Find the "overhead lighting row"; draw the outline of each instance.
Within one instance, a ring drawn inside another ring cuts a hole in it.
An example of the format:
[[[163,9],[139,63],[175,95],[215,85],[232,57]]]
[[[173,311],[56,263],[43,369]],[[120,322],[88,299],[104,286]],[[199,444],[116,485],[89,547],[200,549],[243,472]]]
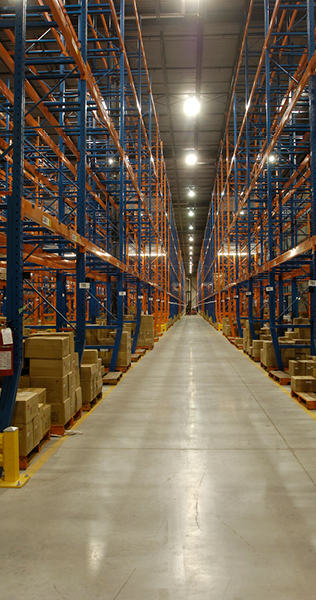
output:
[[[200,104],[196,97],[192,96],[187,98],[184,104],[184,110],[185,114],[189,117],[195,117],[199,113],[200,109]],[[197,155],[194,149],[187,151],[186,158],[186,165],[193,166],[197,164]],[[189,246],[189,251],[190,260],[189,267],[189,273],[192,274],[193,266],[193,246]],[[188,193],[189,198],[195,198],[195,193],[194,189],[190,189]],[[194,217],[194,209],[189,207],[188,217]],[[194,226],[191,222],[189,225],[189,229],[191,232],[194,230]],[[193,235],[189,235],[189,241],[191,242],[195,241]]]
[[[191,117],[195,117],[199,113],[200,109],[200,103],[195,96],[191,96],[186,99],[184,105],[184,111],[187,116]],[[186,156],[186,163],[191,166],[194,166],[197,162],[197,156],[195,150],[190,150]]]

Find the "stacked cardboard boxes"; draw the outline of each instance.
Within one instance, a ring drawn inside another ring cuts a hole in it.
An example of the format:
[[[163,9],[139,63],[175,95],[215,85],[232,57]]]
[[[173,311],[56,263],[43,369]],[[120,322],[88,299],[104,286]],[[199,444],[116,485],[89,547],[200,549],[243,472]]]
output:
[[[245,322],[245,327],[243,337],[243,350],[250,356],[252,355],[252,351],[253,343],[250,327],[249,322],[247,319]],[[260,330],[260,323],[255,321],[254,325],[254,329],[258,337]]]
[[[24,389],[18,390],[16,399],[12,424],[19,428],[19,452],[20,456],[27,456],[40,442],[45,435],[51,428],[51,406],[46,404],[46,393],[45,389]]]
[[[130,366],[131,362],[131,332],[124,327],[122,333],[119,351],[117,361],[117,367],[122,367],[126,368]],[[99,356],[102,362],[105,367],[109,367],[110,365],[113,349],[99,351]],[[116,331],[110,330],[112,331],[108,331],[108,335],[107,342],[109,346],[113,346],[115,341]]]
[[[102,360],[98,358],[98,350],[88,350],[84,350],[80,372],[80,385],[82,393],[82,405],[90,404],[102,391]]]
[[[80,388],[78,355],[74,351],[74,336],[73,332],[64,332],[66,333],[36,334],[31,336],[26,340],[25,347],[25,357],[29,359],[30,379],[30,383],[31,387],[35,387],[46,388],[46,397],[47,403],[51,405],[51,419],[53,425],[65,425],[71,418],[81,407],[81,394],[77,390]]]
[[[153,315],[141,315],[141,320],[139,334],[137,344],[138,347],[142,347],[151,348],[154,346],[154,319]],[[175,320],[181,317],[178,314]]]

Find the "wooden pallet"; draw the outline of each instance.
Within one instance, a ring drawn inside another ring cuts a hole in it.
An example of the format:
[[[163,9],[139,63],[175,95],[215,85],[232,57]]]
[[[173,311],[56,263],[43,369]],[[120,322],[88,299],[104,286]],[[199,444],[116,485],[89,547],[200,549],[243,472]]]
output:
[[[262,369],[269,373],[269,372],[273,371],[277,371],[279,369],[276,367],[268,367],[264,365],[264,364],[260,362],[260,365]]]
[[[82,414],[82,406],[74,415],[73,420],[74,418],[74,422],[76,422],[81,418]]]
[[[150,345],[152,346],[139,346],[140,349],[148,350],[152,350],[154,346],[155,345]],[[156,339],[155,337],[155,342],[158,341],[159,341],[160,338],[157,338],[157,340]]]
[[[69,421],[64,425],[58,424],[53,424],[52,423],[50,432],[54,435],[58,435],[62,436],[65,434],[66,430],[68,430],[72,428],[74,424],[74,414]]]
[[[115,369],[115,372],[119,372],[124,373],[128,371],[131,366],[131,362],[128,366],[122,367],[117,366]],[[105,375],[110,372],[110,371],[109,367],[105,367]]]
[[[291,390],[291,396],[300,402],[300,403],[305,404],[306,408],[310,410],[315,410],[316,408],[316,394],[314,393],[298,392],[293,391],[295,390]]]
[[[291,380],[291,378],[288,373],[287,373],[283,371],[270,371],[269,373],[269,377],[270,377],[281,385],[286,385],[290,384]]]
[[[146,353],[146,349],[142,348],[137,348],[135,352],[135,354],[138,354],[140,356],[144,356]]]
[[[117,385],[117,384],[120,380],[122,377],[122,372],[116,371],[114,372],[108,372],[103,379],[103,384],[106,385]]]
[[[43,437],[38,445],[36,445],[34,449],[26,456],[20,456],[19,459],[19,467],[21,470],[25,470],[29,467],[31,463],[38,455],[41,452],[42,448],[50,439],[51,432],[49,430]]]
[[[254,362],[259,363],[260,362],[260,358],[258,357],[252,357],[251,355],[251,358]]]
[[[131,359],[132,362],[138,362],[136,361],[140,360],[141,356],[139,353],[134,353],[136,354],[132,354]]]
[[[84,403],[82,406],[82,410],[86,412],[89,412],[96,404],[102,400],[102,391],[99,395],[90,402],[88,403]]]

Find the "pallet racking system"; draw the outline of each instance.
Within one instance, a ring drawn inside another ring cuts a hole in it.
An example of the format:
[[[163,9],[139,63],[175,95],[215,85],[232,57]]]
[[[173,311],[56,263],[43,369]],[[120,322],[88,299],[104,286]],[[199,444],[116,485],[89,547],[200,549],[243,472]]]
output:
[[[288,327],[287,317],[309,316],[310,324],[296,327],[311,327],[311,342],[302,343],[300,347],[310,347],[312,356],[316,354],[316,155],[315,0],[299,1],[263,0],[262,5],[261,24],[258,20],[258,4],[251,0],[247,16],[239,61],[236,70],[226,125],[198,269],[198,301],[200,309],[214,321],[221,323],[226,316],[229,320],[233,335],[242,335],[241,318],[248,318],[252,337],[256,340],[255,323],[268,321],[279,370],[283,370],[281,349],[289,346],[278,342],[278,335]]]
[[[0,402],[0,431],[10,424],[22,366],[23,322],[32,330],[70,327],[75,329],[76,350],[82,357],[87,331],[103,313],[107,328],[116,329],[110,370],[115,368],[124,321],[135,321],[135,333],[131,348],[135,351],[142,313],[153,314],[157,329],[183,310],[185,299],[185,277],[153,97],[141,33],[141,25],[135,1],[74,0],[16,0],[2,4],[0,11],[0,50],[1,68],[0,91],[0,213],[1,265],[7,277],[0,284],[2,291],[1,310],[14,333],[14,375],[4,379]]]

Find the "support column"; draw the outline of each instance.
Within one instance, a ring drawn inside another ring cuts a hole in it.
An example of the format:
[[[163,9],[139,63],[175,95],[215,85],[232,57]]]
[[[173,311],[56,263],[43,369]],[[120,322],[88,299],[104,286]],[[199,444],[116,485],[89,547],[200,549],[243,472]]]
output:
[[[25,118],[25,60],[26,38],[26,0],[16,0],[15,5],[15,65],[19,65],[14,74],[13,151],[12,182],[12,194],[8,197],[7,220],[7,305],[6,313],[7,321],[13,332],[14,349],[13,354],[13,375],[4,379],[0,400],[0,432],[11,424],[16,396],[22,368],[23,338],[23,232],[21,206],[23,191],[24,140]]]
[[[79,130],[79,137],[78,141],[80,156],[78,164],[78,170],[77,183],[78,187],[77,194],[78,201],[77,216],[77,230],[80,235],[85,236],[86,224],[86,153],[87,131],[87,85],[85,79],[79,80],[79,99],[80,105],[78,122]],[[76,276],[76,299],[77,303],[76,320],[76,331],[75,346],[76,350],[79,354],[79,361],[81,365],[82,356],[85,344],[86,316],[86,290],[80,286],[85,283],[86,273],[86,258],[85,253],[80,251],[79,247],[77,247]],[[81,10],[79,26],[79,35],[81,47],[81,56],[85,63],[87,62],[87,0],[81,0]]]

